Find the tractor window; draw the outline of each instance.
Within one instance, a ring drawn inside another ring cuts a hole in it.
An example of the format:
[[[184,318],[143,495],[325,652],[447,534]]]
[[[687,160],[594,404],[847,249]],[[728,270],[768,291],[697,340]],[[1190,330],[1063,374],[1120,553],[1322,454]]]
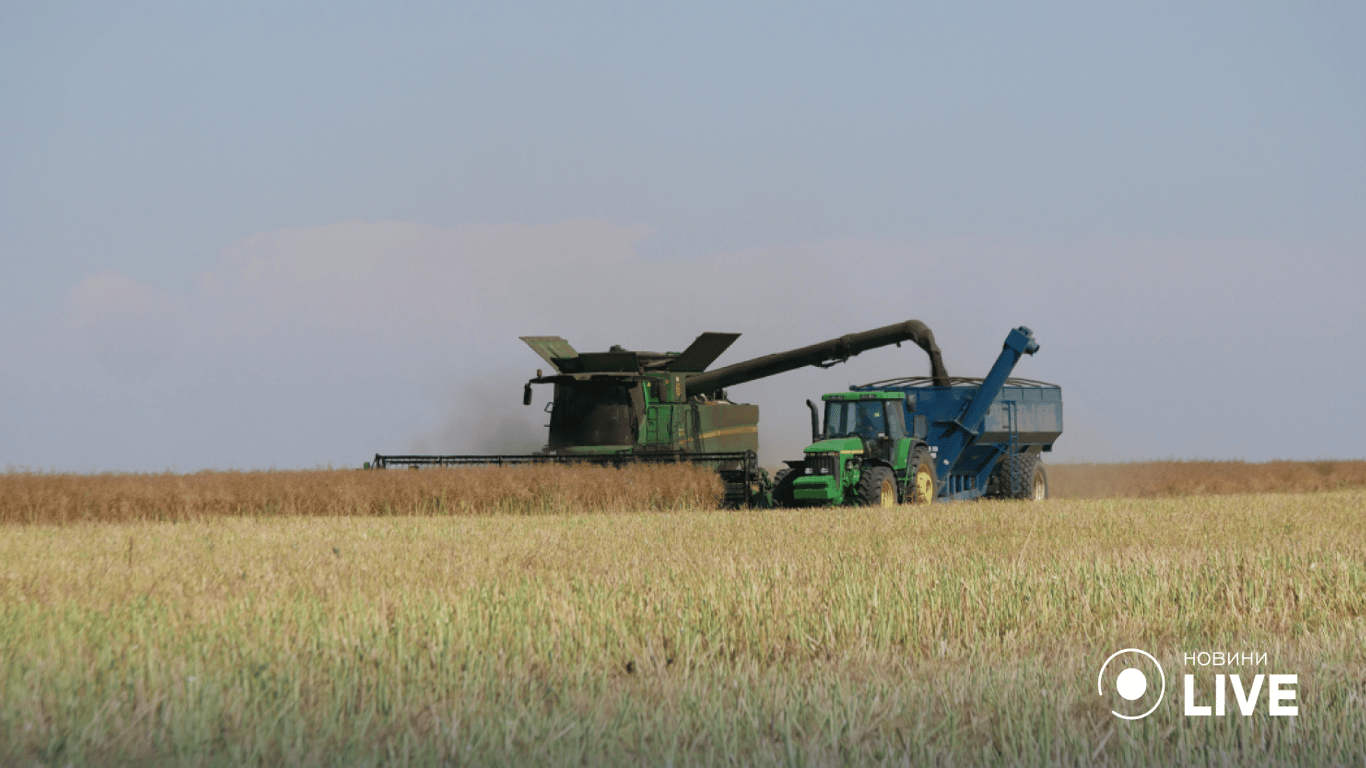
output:
[[[876,400],[846,401],[827,401],[825,438],[858,437],[868,440],[873,440],[879,435],[889,435],[887,412],[888,401]]]
[[[888,429],[887,433],[890,438],[898,441],[908,436],[905,421],[905,410],[900,401],[884,401],[886,412]]]

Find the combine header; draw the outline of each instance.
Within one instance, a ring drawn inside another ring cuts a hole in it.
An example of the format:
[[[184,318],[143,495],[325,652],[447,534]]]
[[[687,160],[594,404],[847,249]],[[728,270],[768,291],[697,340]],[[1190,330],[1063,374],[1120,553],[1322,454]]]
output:
[[[930,356],[933,381],[950,384],[930,328],[917,320],[908,321],[742,362],[710,371],[705,370],[740,336],[734,333],[702,333],[683,353],[631,351],[615,346],[606,352],[580,353],[558,336],[521,337],[554,371],[548,376],[541,371],[524,386],[523,403],[530,406],[534,385],[553,385],[548,441],[543,453],[524,455],[455,455],[443,456],[375,455],[373,466],[441,466],[584,462],[621,466],[629,463],[688,462],[716,468],[726,485],[726,502],[737,506],[768,502],[770,485],[766,472],[757,466],[759,412],[757,405],[732,403],[726,396],[726,388],[808,366],[829,367],[870,349],[913,341]]]

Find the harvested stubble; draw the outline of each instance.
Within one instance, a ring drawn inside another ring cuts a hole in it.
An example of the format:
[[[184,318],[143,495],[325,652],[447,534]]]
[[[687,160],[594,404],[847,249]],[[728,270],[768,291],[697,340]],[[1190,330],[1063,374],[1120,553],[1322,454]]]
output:
[[[1341,492],[1142,500],[996,502],[915,508],[595,515],[364,518],[220,518],[173,525],[149,523],[5,526],[0,535],[0,764],[376,765],[1359,765],[1366,757],[1366,493]],[[1300,717],[1184,718],[1175,675],[1191,672],[1298,673]],[[1135,645],[1156,653],[1168,671],[1170,697],[1154,716],[1133,724],[1116,720],[1095,693],[1096,671],[1108,653]],[[1183,654],[1197,651],[1267,652],[1269,665],[1235,670],[1184,667]]]
[[[1366,489],[1366,460],[1283,461],[1249,463],[1241,461],[1174,460],[1112,464],[1091,464],[1049,465],[1050,493],[1056,498],[1151,498],[1214,494],[1259,493],[1298,493],[1360,489]]]
[[[19,473],[0,474],[0,523],[70,524],[75,522],[182,521],[227,516],[349,516],[508,514],[542,514],[584,511],[611,513],[715,507],[723,489],[715,472],[689,465],[641,465],[621,468],[551,465],[376,471],[346,470],[227,472],[201,472],[193,474],[103,474],[95,475]]]

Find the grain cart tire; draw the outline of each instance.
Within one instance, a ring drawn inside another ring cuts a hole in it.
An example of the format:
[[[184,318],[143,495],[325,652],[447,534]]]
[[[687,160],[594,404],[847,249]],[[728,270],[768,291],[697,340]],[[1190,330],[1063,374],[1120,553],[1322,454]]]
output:
[[[872,506],[891,507],[897,504],[897,496],[895,476],[890,468],[879,465],[864,468],[856,488],[858,503],[863,506]]]
[[[776,471],[774,475],[774,482],[772,494],[775,507],[796,507],[794,492],[794,481],[802,472],[792,468],[785,468]]]
[[[1029,500],[1036,501],[1042,501],[1049,498],[1049,491],[1047,474],[1042,460],[1036,460],[1031,484],[1032,488],[1032,494]]]
[[[907,484],[903,497],[907,504],[925,504],[933,502],[938,492],[938,483],[934,459],[927,446],[920,446],[915,449],[911,455],[908,469]]]
[[[1048,498],[1048,484],[1046,471],[1038,455],[1028,454],[1016,454],[1004,457],[995,474],[995,491],[992,495],[997,497],[1038,501]]]

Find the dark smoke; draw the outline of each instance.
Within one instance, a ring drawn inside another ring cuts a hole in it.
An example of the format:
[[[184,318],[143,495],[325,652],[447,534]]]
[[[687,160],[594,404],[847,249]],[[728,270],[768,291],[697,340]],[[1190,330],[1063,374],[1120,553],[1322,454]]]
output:
[[[521,454],[539,452],[545,444],[549,415],[543,411],[549,396],[549,388],[542,387],[534,390],[532,406],[522,406],[522,380],[512,373],[506,372],[486,381],[471,382],[455,387],[446,413],[440,427],[414,438],[412,450],[416,453],[449,454]]]

